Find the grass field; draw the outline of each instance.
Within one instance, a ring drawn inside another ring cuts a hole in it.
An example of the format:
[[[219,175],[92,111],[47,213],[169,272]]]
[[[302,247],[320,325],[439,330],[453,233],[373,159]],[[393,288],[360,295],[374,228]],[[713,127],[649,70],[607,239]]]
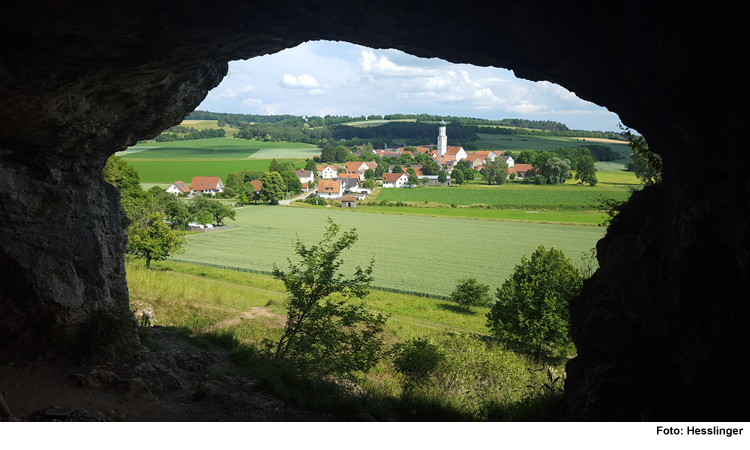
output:
[[[286,269],[287,257],[292,257],[296,233],[304,243],[316,243],[321,239],[326,220],[329,216],[344,229],[357,228],[360,239],[348,255],[344,255],[344,271],[352,272],[355,265],[366,265],[371,259],[375,259],[374,286],[447,297],[453,289],[458,278],[473,277],[495,289],[501,285],[524,255],[529,256],[540,244],[560,249],[577,264],[583,252],[590,250],[606,231],[601,228],[570,225],[554,225],[384,214],[365,214],[331,208],[303,208],[275,207],[262,205],[237,209],[236,229],[187,236],[186,254],[179,255],[177,259],[188,262],[208,262],[221,265],[270,271],[274,264]]]
[[[627,200],[631,194],[626,185],[616,186],[603,183],[599,187],[579,186],[567,184],[554,186],[545,186],[514,184],[508,184],[500,186],[492,186],[477,184],[465,184],[461,186],[421,186],[411,189],[383,189],[377,197],[378,201],[428,203],[436,203],[444,205],[491,205],[498,208],[513,209],[583,210],[591,210],[594,203],[601,196],[618,200]]]
[[[193,176],[217,176],[226,181],[228,172],[235,172],[243,170],[267,171],[271,160],[245,159],[243,160],[188,160],[184,161],[178,160],[128,160],[128,164],[135,168],[139,174],[141,182],[146,183],[164,184],[169,185],[172,181],[181,180],[189,183]],[[304,160],[295,161],[297,168],[304,168]]]
[[[488,209],[469,207],[459,207],[455,208],[447,207],[399,207],[358,205],[357,212],[405,215],[464,218],[470,219],[549,223],[556,224],[576,224],[596,226],[603,222],[606,214],[596,211],[566,211],[544,210],[531,211],[512,209]]]
[[[135,145],[119,155],[129,160],[162,159],[173,159],[177,160],[192,159],[244,159],[249,158],[260,159],[283,158],[302,158],[311,157],[321,152],[317,147],[307,144],[283,142],[266,142],[251,140],[228,138],[201,139],[195,140],[165,142],[159,143],[153,142]],[[135,151],[143,148],[143,151]]]
[[[228,126],[220,127],[218,125],[218,120],[186,120],[181,123],[180,126],[190,127],[194,128],[200,131],[207,129],[224,129],[227,137],[233,138],[239,129]]]
[[[225,181],[228,173],[243,170],[267,171],[272,158],[293,159],[298,168],[304,167],[304,159],[319,154],[320,150],[313,145],[284,142],[265,142],[250,140],[227,138],[215,138],[198,140],[140,144],[118,153],[139,173],[141,182],[169,185],[172,181],[181,180],[188,182],[195,176],[219,176]]]
[[[473,143],[478,146],[478,150],[503,150],[517,152],[524,150],[552,150],[557,147],[576,147],[586,143],[589,143],[608,146],[624,158],[628,156],[631,152],[630,147],[624,142],[620,144],[609,143],[603,144],[593,141],[584,141],[573,138],[566,137],[546,136],[501,135],[479,134],[480,140]]]

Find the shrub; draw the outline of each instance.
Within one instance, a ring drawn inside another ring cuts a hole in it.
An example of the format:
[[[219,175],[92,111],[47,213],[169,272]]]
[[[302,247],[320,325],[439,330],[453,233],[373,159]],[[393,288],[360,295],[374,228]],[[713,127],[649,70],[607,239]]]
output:
[[[541,244],[529,260],[524,256],[512,275],[496,293],[497,300],[487,315],[488,321],[487,326],[496,336],[517,348],[531,351],[539,357],[546,347],[566,354],[574,350],[569,334],[569,321],[568,302],[580,292],[582,282],[581,271],[566,258],[563,252],[552,248],[548,252]]]

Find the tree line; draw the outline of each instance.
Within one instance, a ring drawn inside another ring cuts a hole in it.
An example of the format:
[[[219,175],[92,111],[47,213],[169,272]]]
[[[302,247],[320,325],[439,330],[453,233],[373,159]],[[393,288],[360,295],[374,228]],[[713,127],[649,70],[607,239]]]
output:
[[[203,224],[212,223],[221,226],[226,218],[234,220],[236,213],[232,208],[218,201],[199,196],[189,201],[180,200],[156,185],[146,192],[141,188],[139,176],[136,170],[120,157],[112,155],[101,172],[104,180],[119,190],[121,203],[125,215],[123,225],[128,241],[126,252],[143,257],[148,268],[152,260],[163,260],[179,252],[185,241],[181,232],[187,229],[189,223],[194,222]]]
[[[155,142],[165,142],[189,140],[216,138],[225,137],[226,133],[224,129],[208,129],[199,131],[192,128],[189,130],[195,130],[185,134],[171,133],[167,132],[160,135],[155,138]],[[174,128],[185,128],[183,127],[171,127]]]

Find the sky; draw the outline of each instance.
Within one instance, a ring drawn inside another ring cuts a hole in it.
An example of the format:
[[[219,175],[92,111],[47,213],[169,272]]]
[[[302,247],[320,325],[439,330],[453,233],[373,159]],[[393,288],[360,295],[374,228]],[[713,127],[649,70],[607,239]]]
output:
[[[572,92],[552,82],[534,82],[518,78],[510,70],[450,63],[436,58],[419,58],[394,49],[373,49],[343,42],[313,41],[270,55],[230,62],[228,75],[207,97],[197,109],[215,112],[254,114],[328,115],[417,114],[422,113],[444,116],[460,116],[490,119],[519,118],[562,122],[572,129],[615,131],[620,120],[617,115],[600,106],[580,99]]]

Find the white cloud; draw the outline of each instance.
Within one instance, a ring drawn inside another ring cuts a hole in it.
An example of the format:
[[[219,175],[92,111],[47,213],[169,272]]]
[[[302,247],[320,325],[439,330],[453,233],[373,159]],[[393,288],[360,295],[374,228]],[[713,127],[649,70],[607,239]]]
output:
[[[297,77],[287,74],[285,74],[282,79],[280,85],[287,88],[294,89],[316,89],[322,86],[316,81],[314,77],[304,74]]]
[[[261,106],[263,105],[263,101],[259,99],[252,98],[248,98],[242,102],[243,105],[248,106]]]
[[[439,71],[432,69],[428,69],[421,67],[412,67],[403,65],[399,65],[393,62],[385,55],[376,55],[374,51],[368,50],[362,50],[359,62],[359,68],[361,72],[369,75],[389,77],[413,77],[417,76],[421,77],[438,75]]]
[[[515,105],[507,107],[506,110],[511,112],[515,112],[523,114],[537,113],[544,110],[548,109],[548,106],[540,104],[532,104],[529,100],[524,100]]]

